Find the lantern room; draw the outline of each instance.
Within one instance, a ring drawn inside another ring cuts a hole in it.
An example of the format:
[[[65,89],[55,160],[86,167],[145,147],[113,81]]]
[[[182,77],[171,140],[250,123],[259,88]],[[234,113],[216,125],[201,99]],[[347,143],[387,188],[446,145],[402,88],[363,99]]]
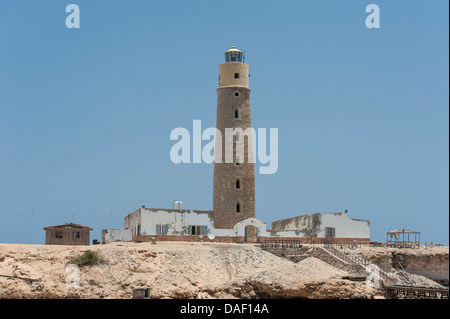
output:
[[[243,62],[244,54],[243,52],[239,50],[234,46],[232,46],[232,48],[225,52],[225,58],[226,62],[238,62],[242,63]]]

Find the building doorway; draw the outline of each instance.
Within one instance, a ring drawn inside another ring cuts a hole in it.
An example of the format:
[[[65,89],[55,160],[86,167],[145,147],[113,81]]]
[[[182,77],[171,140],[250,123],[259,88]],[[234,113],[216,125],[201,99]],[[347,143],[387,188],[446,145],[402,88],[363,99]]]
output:
[[[247,225],[245,228],[245,242],[248,243],[256,243],[258,242],[259,230],[256,226],[251,225]]]
[[[328,244],[332,243],[332,239],[331,241],[330,238],[335,238],[335,228],[333,227],[326,227],[325,230],[325,243]]]

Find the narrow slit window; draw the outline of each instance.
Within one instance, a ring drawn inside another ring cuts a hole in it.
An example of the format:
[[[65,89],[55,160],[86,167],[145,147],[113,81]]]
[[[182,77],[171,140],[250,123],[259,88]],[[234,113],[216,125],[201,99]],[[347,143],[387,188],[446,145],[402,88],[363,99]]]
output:
[[[239,118],[239,111],[237,108],[235,111],[235,118]]]
[[[237,179],[236,182],[236,189],[240,189],[241,188],[241,184],[239,179]]]
[[[237,203],[236,206],[236,212],[239,213],[241,212],[241,207],[240,203]]]

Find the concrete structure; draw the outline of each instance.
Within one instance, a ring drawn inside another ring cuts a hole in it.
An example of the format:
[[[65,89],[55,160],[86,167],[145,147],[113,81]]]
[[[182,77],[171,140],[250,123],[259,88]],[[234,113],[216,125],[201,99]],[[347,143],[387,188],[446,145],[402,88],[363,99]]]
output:
[[[217,128],[221,133],[221,138],[216,137],[214,171],[213,201],[214,225],[215,229],[232,229],[238,222],[255,217],[255,182],[253,152],[251,128],[250,96],[248,64],[243,63],[243,52],[233,47],[225,53],[225,63],[219,65],[219,82],[217,106]],[[231,137],[226,131],[236,133]],[[253,237],[257,233],[253,230],[248,230],[253,232]]]
[[[132,233],[131,229],[127,228],[129,229],[103,229],[102,232],[102,243],[117,242],[127,242],[132,241]]]
[[[346,211],[343,213],[313,213],[296,217],[280,220],[272,222],[272,229],[269,233],[271,237],[296,238],[300,237],[312,243],[353,243],[355,240],[357,243],[368,244],[370,241],[370,221],[366,220],[354,219],[348,217],[348,212]]]
[[[150,292],[150,288],[137,288],[133,289],[133,299],[151,299]]]
[[[90,241],[89,238],[91,229],[90,227],[72,223],[65,223],[67,224],[45,227],[42,229],[46,230],[46,237],[45,244],[52,245],[89,245]]]

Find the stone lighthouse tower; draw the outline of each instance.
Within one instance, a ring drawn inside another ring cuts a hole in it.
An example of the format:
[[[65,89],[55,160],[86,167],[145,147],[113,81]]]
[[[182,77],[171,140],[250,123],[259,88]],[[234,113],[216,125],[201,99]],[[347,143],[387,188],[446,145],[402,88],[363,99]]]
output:
[[[234,47],[225,52],[225,63],[219,65],[219,82],[217,106],[217,129],[221,134],[217,133],[216,137],[215,152],[213,196],[214,228],[231,229],[237,223],[251,217],[255,217],[255,183],[252,136],[251,129],[250,94],[248,65],[244,63],[244,53]]]

